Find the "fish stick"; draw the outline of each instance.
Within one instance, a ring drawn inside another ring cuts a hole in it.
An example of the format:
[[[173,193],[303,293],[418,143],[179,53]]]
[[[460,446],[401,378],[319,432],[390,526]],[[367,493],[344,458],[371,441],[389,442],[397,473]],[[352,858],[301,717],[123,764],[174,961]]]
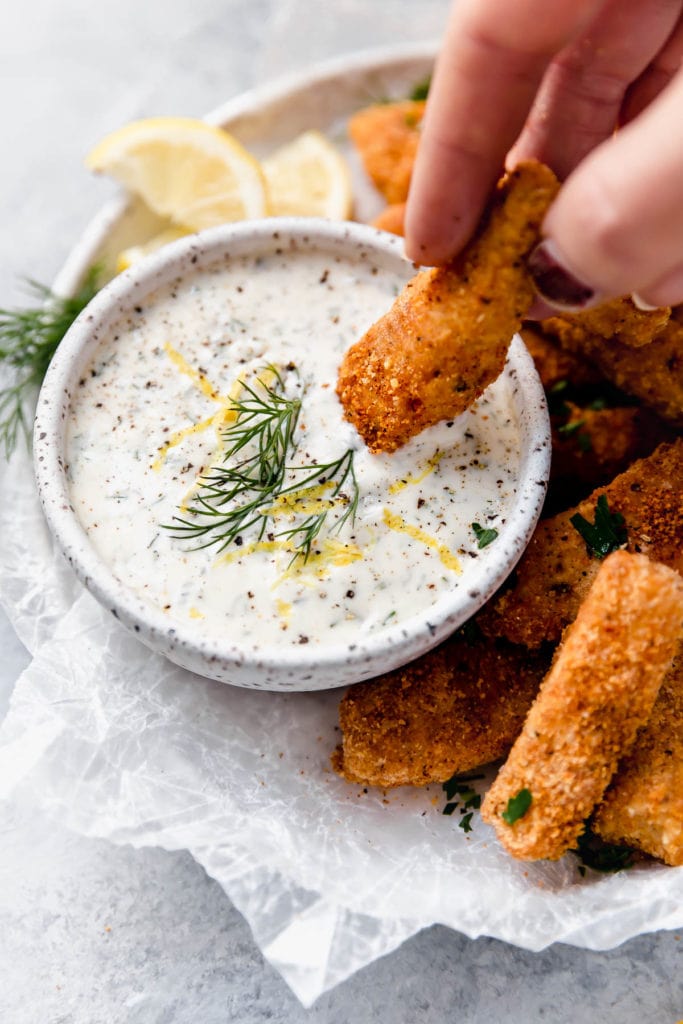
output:
[[[611,513],[617,512],[624,517],[629,551],[640,551],[683,574],[683,438],[660,445],[651,456],[637,461],[607,486],[599,488],[577,506],[540,522],[518,566],[506,584],[478,615],[477,622],[487,637],[504,637],[512,642],[535,648],[545,642],[558,643],[565,627],[574,620],[580,606],[602,563],[588,549],[585,541],[569,520],[577,512],[590,522],[594,520],[598,497],[605,495]]]
[[[664,676],[672,664],[683,630],[683,579],[675,572],[640,555],[619,551],[606,558],[574,623],[570,626],[508,758],[482,802],[482,818],[494,827],[501,843],[512,856],[523,860],[557,859],[575,845],[585,821],[600,800],[620,761],[633,745],[638,730],[648,720]]]
[[[405,101],[374,105],[359,111],[350,118],[347,126],[349,135],[357,150],[368,175],[389,204],[404,203],[407,197],[420,137],[420,125],[424,115],[425,101]]]
[[[373,681],[352,686],[341,702],[339,715],[344,741],[333,757],[333,767],[348,781],[387,788],[405,785],[419,786],[446,779],[504,756],[512,745],[551,659],[548,654],[533,654],[511,645],[469,641],[459,632],[438,648],[413,662]]]
[[[348,350],[340,368],[337,390],[348,420],[354,425],[371,451],[394,451],[428,426],[456,416],[469,407],[502,371],[510,341],[533,301],[534,287],[523,262],[537,240],[543,217],[559,186],[552,172],[541,164],[530,162],[519,165],[499,186],[488,216],[458,264],[422,271],[406,285],[389,312],[368,330],[362,339]]]
[[[631,752],[622,761],[592,821],[592,830],[607,842],[635,847],[673,866],[683,866],[683,657],[678,657],[663,683],[649,720],[639,733]]]
[[[531,327],[527,324],[520,331],[524,343],[531,355],[544,388],[549,391],[557,385],[566,382],[576,388],[596,386],[604,379],[597,368],[591,361],[563,348],[536,328]]]
[[[543,331],[558,341],[565,350],[589,359],[607,379],[627,394],[635,396],[664,418],[683,427],[683,324],[673,317],[650,343],[636,350],[625,345],[614,339],[606,339],[584,332],[576,333],[565,318],[554,317],[542,322]]]
[[[663,307],[650,310],[642,310],[635,306],[630,297],[622,297],[601,304],[588,310],[573,314],[565,313],[550,319],[559,322],[555,325],[556,329],[571,338],[573,345],[580,345],[584,338],[598,339],[605,341],[612,341],[631,348],[638,348],[648,345],[660,335],[668,323],[671,315],[671,307]],[[542,326],[546,327],[548,321],[544,321]]]
[[[397,203],[387,206],[372,222],[372,226],[402,237],[404,234],[404,223],[405,219],[406,203]]]
[[[627,406],[601,408],[581,407],[568,400],[564,405],[562,416],[552,416],[552,458],[550,483],[544,514],[550,514],[549,503],[556,509],[566,507],[623,472],[637,459],[650,454],[661,442],[674,440],[674,433],[668,424],[646,408]]]

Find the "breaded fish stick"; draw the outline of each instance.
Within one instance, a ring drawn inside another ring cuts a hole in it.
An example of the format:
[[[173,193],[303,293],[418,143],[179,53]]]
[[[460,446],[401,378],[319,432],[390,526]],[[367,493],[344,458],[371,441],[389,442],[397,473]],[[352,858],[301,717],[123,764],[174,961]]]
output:
[[[366,171],[376,187],[390,204],[403,203],[407,197],[420,137],[419,127],[424,114],[425,101],[405,101],[374,105],[357,112],[348,122],[348,133],[358,152]]]
[[[575,617],[580,605],[602,563],[587,550],[586,542],[569,521],[576,512],[593,522],[598,496],[605,495],[611,513],[617,512],[624,516],[628,550],[645,552],[650,558],[683,572],[683,438],[674,443],[660,445],[652,455],[636,462],[607,486],[598,489],[576,507],[540,522],[510,581],[478,616],[478,623],[486,636],[499,637],[534,648],[545,642],[558,643],[564,629]]]
[[[561,382],[567,382],[573,386],[579,388],[597,385],[604,379],[595,365],[581,356],[564,349],[537,329],[526,324],[520,332],[524,343],[532,357],[544,388],[548,391]]]
[[[559,186],[552,172],[541,164],[530,162],[522,164],[500,184],[487,218],[457,265],[422,271],[406,285],[389,312],[368,330],[364,337],[348,351],[341,365],[337,389],[348,420],[352,422],[371,451],[393,451],[430,425],[456,416],[469,407],[502,371],[510,341],[532,303],[535,292],[524,261],[537,240],[543,217]]]
[[[512,856],[526,860],[557,859],[575,845],[585,821],[600,800],[621,759],[632,748],[638,729],[647,721],[664,677],[671,665],[683,631],[683,579],[675,572],[644,557],[619,551],[607,557],[562,644],[508,758],[486,796],[482,805],[482,819],[493,825],[502,844]]]
[[[672,318],[650,343],[636,351],[613,339],[608,340],[582,332],[578,335],[565,318],[555,317],[542,322],[543,330],[559,341],[564,349],[590,359],[610,381],[626,393],[635,396],[663,417],[679,425],[683,425],[683,324]]]
[[[334,769],[349,781],[387,788],[404,785],[423,785],[435,781],[440,782],[505,755],[515,739],[550,661],[549,655],[532,654],[513,645],[469,642],[459,633],[430,653],[373,681],[352,686],[339,705],[343,742],[333,758]]]
[[[648,723],[642,728],[630,753],[622,761],[593,819],[592,828],[606,842],[635,847],[672,865],[683,866],[683,658],[679,657],[663,683]]]
[[[613,341],[631,348],[639,348],[649,344],[659,336],[669,321],[671,314],[671,307],[657,308],[653,310],[641,310],[635,306],[630,297],[622,297],[601,304],[591,309],[574,314],[565,313],[551,319],[558,322],[557,327],[563,334],[572,338],[574,345],[580,345],[583,339],[587,338]],[[543,321],[544,328],[548,321]]]
[[[387,206],[372,222],[372,226],[402,237],[404,234],[404,224],[406,207],[406,203],[398,203]]]

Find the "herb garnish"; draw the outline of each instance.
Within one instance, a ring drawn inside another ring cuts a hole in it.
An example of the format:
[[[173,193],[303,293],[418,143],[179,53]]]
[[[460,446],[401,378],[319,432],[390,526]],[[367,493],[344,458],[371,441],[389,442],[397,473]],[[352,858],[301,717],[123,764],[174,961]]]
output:
[[[232,408],[237,414],[237,419],[222,432],[225,447],[222,464],[217,465],[201,478],[201,488],[185,511],[191,518],[176,515],[167,527],[176,538],[197,540],[196,549],[217,545],[220,552],[233,543],[242,545],[244,532],[254,529],[255,541],[261,541],[267,533],[270,540],[283,539],[290,542],[293,552],[292,562],[299,558],[306,562],[330,510],[342,502],[347,506],[334,528],[337,532],[349,518],[355,517],[359,494],[353,467],[353,451],[349,449],[338,459],[329,463],[290,467],[286,461],[296,450],[295,432],[301,408],[301,397],[285,397],[285,380],[275,367],[267,366],[255,386],[243,383],[247,397],[233,402]],[[304,510],[304,521],[280,531],[274,529],[276,518],[283,514],[297,516],[297,505]],[[323,508],[307,514],[312,499],[319,505],[321,486],[328,492]],[[301,473],[306,475],[285,486],[286,477]],[[269,385],[263,379],[267,373],[273,376]],[[341,490],[347,485],[350,495]]]
[[[466,833],[473,831],[471,823],[474,811],[479,809],[481,805],[481,796],[471,786],[472,782],[483,779],[484,775],[462,776],[455,775],[441,785],[448,800],[441,813],[450,817],[459,806],[461,817],[457,825]]]
[[[472,522],[471,527],[477,540],[477,545],[479,549],[483,549],[493,542],[498,536],[498,531],[493,528],[483,528],[478,522]]]
[[[579,869],[581,875],[585,874],[585,867],[604,873],[611,873],[630,868],[634,862],[635,856],[634,851],[628,848],[603,842],[586,826],[577,841],[577,847],[573,852],[578,856],[581,862]]]
[[[532,795],[529,789],[523,788],[514,796],[509,798],[506,808],[501,814],[503,820],[507,825],[512,825],[526,814],[531,806],[532,802]]]
[[[603,558],[608,554],[623,547],[627,541],[627,533],[624,518],[619,512],[610,512],[606,496],[602,494],[597,500],[595,511],[595,520],[592,524],[578,512],[570,518],[570,522],[586,542],[592,554],[599,558]]]
[[[427,99],[431,83],[431,76],[429,76],[416,84],[410,94],[409,99],[416,102],[423,101]]]
[[[28,441],[30,434],[30,426],[25,414],[24,403],[31,393],[40,386],[57,347],[71,325],[96,293],[99,268],[94,267],[89,270],[79,291],[71,298],[58,297],[49,288],[30,280],[27,286],[39,301],[38,305],[21,310],[0,310],[0,362],[14,370],[12,382],[0,390],[0,439],[6,458],[10,457],[17,443],[19,433],[23,431]]]

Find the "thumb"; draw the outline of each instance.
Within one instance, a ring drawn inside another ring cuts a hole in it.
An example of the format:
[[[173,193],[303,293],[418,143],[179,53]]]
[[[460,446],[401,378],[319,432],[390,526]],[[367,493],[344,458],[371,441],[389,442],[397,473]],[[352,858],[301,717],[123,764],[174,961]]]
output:
[[[570,308],[584,308],[601,300],[634,292],[651,305],[669,305],[683,302],[683,140],[679,131],[683,118],[683,71],[679,72],[666,89],[639,117],[591,152],[567,179],[543,224],[544,239],[528,262],[541,296],[552,304]]]

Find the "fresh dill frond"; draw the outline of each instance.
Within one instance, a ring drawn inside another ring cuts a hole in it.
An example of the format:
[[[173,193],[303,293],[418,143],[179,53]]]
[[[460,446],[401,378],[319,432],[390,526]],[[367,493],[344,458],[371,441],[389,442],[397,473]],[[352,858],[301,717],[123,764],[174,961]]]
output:
[[[331,510],[343,503],[346,507],[333,529],[336,533],[349,518],[355,517],[359,498],[359,491],[353,467],[353,450],[348,450],[338,459],[326,464],[289,465],[288,461],[297,449],[295,434],[301,408],[301,397],[286,397],[284,378],[274,366],[268,366],[260,373],[257,385],[243,384],[246,397],[232,403],[238,418],[223,431],[222,438],[225,448],[221,462],[202,477],[201,487],[183,516],[175,516],[167,527],[175,538],[195,541],[194,549],[217,545],[220,553],[232,544],[242,545],[249,530],[258,543],[266,534],[270,540],[288,540],[293,550],[292,562],[300,558],[306,562]],[[277,530],[277,521],[283,514],[300,520],[285,529]],[[267,372],[273,375],[274,381],[267,386],[262,379]],[[320,488],[324,488],[325,498],[320,500]],[[310,512],[311,504],[322,507]]]
[[[36,305],[23,309],[0,311],[0,362],[11,370],[11,382],[0,390],[0,443],[4,449],[5,457],[9,458],[16,446],[20,432],[29,438],[30,428],[25,411],[25,401],[41,385],[49,364],[60,342],[74,321],[98,291],[99,267],[94,267],[89,270],[79,291],[70,298],[58,296],[45,286],[33,281],[28,282],[29,291],[36,297]]]
[[[260,374],[273,373],[274,381],[268,386],[260,379],[257,386],[244,383],[247,398],[236,400],[232,406],[237,415],[236,421],[223,431],[222,438],[225,448],[222,462],[201,478],[202,487],[187,510],[191,518],[176,516],[167,527],[175,537],[201,541],[194,547],[201,548],[218,544],[221,551],[234,542],[240,543],[243,532],[257,525],[257,539],[261,539],[265,533],[268,517],[262,513],[277,496],[284,480],[287,457],[295,448],[294,435],[301,407],[301,398],[289,398],[284,395],[285,381],[276,367],[268,366]]]
[[[295,553],[292,561],[301,558],[305,563],[311,552],[312,545],[320,533],[331,509],[341,501],[345,504],[345,510],[335,524],[331,532],[338,533],[349,519],[354,520],[357,510],[359,498],[359,489],[354,470],[354,452],[349,448],[340,458],[331,463],[291,468],[293,474],[302,471],[307,473],[305,480],[300,480],[280,492],[280,496],[295,492],[305,508],[309,493],[317,490],[322,485],[330,485],[329,507],[306,517],[302,522],[277,533],[277,537],[285,538],[294,543]]]

